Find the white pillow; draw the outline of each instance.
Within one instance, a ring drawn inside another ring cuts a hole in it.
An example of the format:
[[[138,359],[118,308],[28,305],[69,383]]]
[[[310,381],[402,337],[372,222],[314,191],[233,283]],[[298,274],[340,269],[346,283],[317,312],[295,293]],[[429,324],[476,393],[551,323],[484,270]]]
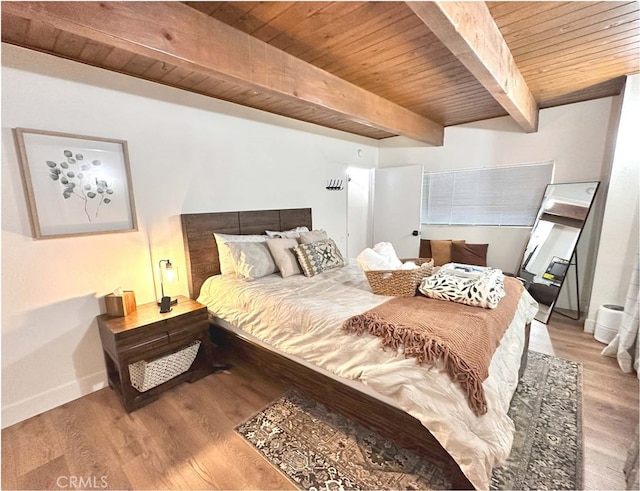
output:
[[[295,238],[275,238],[273,239],[268,239],[266,243],[276,264],[280,271],[283,278],[302,273],[296,256],[292,250],[299,245]]]
[[[217,244],[219,257],[220,268],[221,274],[230,274],[235,273],[234,261],[232,257],[229,249],[226,245],[227,242],[262,242],[266,241],[267,237],[266,235],[238,235],[214,233],[214,236]]]
[[[230,251],[234,262],[236,276],[241,279],[256,279],[276,272],[277,268],[269,250],[265,242],[227,242],[226,245]]]
[[[317,229],[311,231],[305,232],[301,232],[298,240],[300,244],[305,244],[319,241],[328,239],[328,236],[325,230],[321,229]]]
[[[272,231],[268,230],[264,231],[269,238],[298,238],[301,232],[308,232],[309,230],[307,226],[296,227],[296,228],[285,231]]]

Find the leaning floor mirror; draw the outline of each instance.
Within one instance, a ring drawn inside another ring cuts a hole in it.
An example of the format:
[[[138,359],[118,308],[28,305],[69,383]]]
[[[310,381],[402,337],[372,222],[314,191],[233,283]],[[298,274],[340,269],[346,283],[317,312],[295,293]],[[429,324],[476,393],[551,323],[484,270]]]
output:
[[[576,247],[595,197],[600,182],[590,182],[550,184],[546,188],[542,203],[525,249],[518,275],[531,295],[539,303],[539,311],[535,318],[540,322],[547,323],[552,312],[565,279],[573,268],[578,286],[577,259]],[[580,308],[578,303],[578,318]]]

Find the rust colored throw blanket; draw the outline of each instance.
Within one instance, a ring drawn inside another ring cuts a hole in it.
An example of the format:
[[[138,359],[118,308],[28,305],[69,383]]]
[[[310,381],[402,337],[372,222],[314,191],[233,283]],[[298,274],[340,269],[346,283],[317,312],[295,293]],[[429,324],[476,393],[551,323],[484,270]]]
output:
[[[382,338],[383,346],[395,348],[403,347],[405,356],[416,357],[419,363],[434,363],[441,359],[446,371],[454,382],[458,383],[466,394],[469,406],[477,416],[487,412],[487,405],[482,384],[487,377],[491,359],[504,333],[514,317],[523,288],[522,284],[515,278],[505,277],[504,282],[506,294],[495,309],[487,309],[419,296],[394,298],[370,310],[345,321],[342,329],[359,334],[366,332]]]

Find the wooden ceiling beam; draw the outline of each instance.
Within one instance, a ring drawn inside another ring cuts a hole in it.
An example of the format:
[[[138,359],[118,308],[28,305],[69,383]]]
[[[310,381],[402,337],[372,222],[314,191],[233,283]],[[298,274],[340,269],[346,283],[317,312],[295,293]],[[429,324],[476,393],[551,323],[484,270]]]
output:
[[[412,10],[474,76],[497,101],[514,119],[525,132],[537,132],[539,110],[538,105],[519,70],[511,53],[485,2],[449,1],[406,2]]]
[[[5,2],[1,4],[2,12],[35,21],[137,54],[153,58],[165,63],[205,74],[253,91],[271,95],[331,114],[393,134],[401,135],[436,146],[443,145],[444,129],[441,125],[333,75],[200,12],[180,2]]]

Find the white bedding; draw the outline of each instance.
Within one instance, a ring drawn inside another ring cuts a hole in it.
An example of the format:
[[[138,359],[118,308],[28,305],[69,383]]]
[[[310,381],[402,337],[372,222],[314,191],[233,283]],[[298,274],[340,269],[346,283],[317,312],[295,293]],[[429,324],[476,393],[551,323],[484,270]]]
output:
[[[286,354],[320,367],[334,375],[353,381],[348,385],[366,384],[366,393],[377,395],[386,402],[390,401],[422,422],[456,461],[472,484],[479,489],[488,489],[492,468],[504,463],[512,445],[514,426],[507,414],[511,397],[517,385],[519,365],[524,344],[524,324],[531,321],[537,310],[537,304],[525,290],[521,297],[516,314],[493,358],[489,370],[489,378],[483,383],[489,411],[479,418],[473,414],[461,389],[438,369],[418,365],[415,360],[394,351],[381,349],[381,339],[368,334],[359,336],[343,332],[340,328],[346,319],[373,307],[391,298],[372,294],[364,275],[354,263],[310,278],[298,275],[283,279],[277,274],[251,281],[238,280],[232,275],[220,275],[209,278],[203,285],[198,301],[206,305],[210,313]]]

